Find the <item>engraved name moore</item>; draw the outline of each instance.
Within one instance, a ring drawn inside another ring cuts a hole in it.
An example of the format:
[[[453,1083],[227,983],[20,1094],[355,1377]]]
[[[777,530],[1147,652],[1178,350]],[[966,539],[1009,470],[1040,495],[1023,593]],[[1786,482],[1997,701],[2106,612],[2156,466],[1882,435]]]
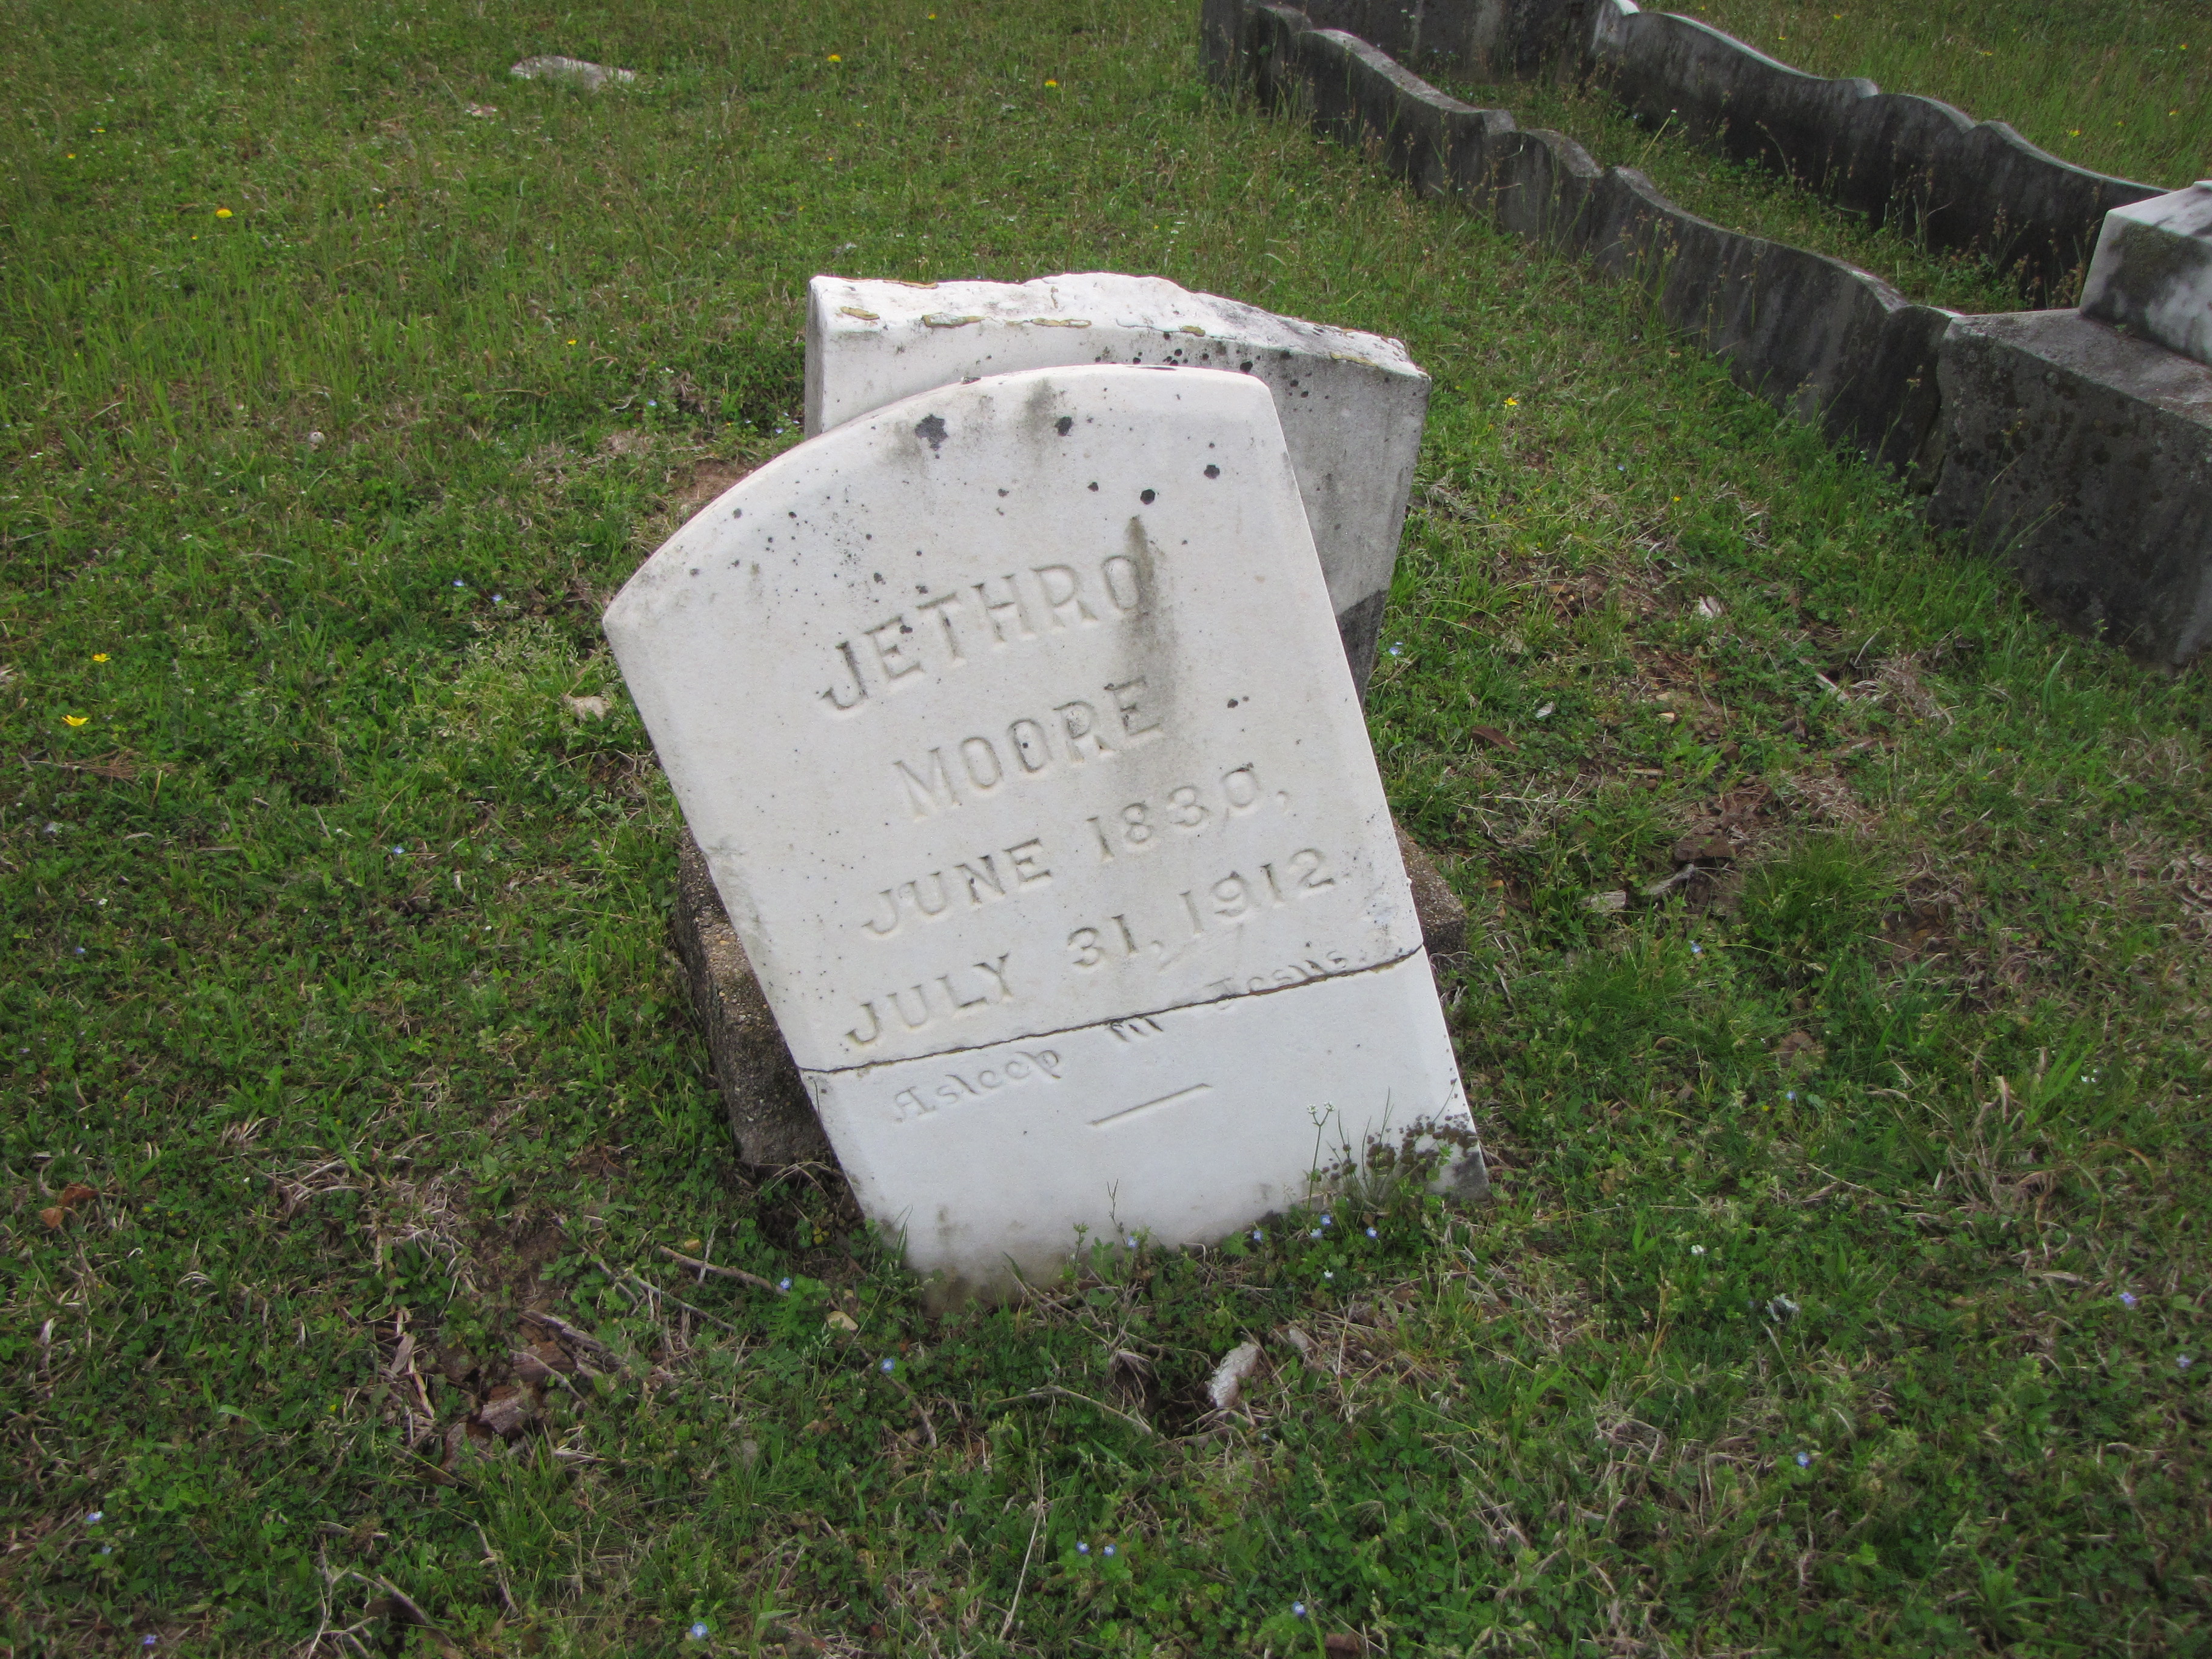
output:
[[[746,477],[678,532],[631,580],[606,614],[606,631],[683,809],[838,1153],[872,1212],[909,1218],[933,1192],[973,1185],[971,1164],[1035,1130],[1034,1165],[1000,1214],[937,1206],[938,1244],[912,1250],[919,1265],[977,1266],[1065,1247],[1070,1219],[1097,1218],[1119,1182],[1126,1210],[1144,1171],[1080,1166],[1085,1135],[1120,1135],[1194,1111],[1270,1114],[1263,1181],[1174,1199],[1158,1224],[1225,1227],[1305,1164],[1328,1091],[1395,1092],[1398,1120],[1466,1115],[1372,758],[1268,392],[1250,378],[1214,371],[1097,366],[1000,376],[891,404],[807,441]],[[1327,1036],[1289,1008],[1325,985],[1374,1051],[1334,1080],[1312,1070]],[[990,1150],[944,1139],[951,1125],[989,1126]]]

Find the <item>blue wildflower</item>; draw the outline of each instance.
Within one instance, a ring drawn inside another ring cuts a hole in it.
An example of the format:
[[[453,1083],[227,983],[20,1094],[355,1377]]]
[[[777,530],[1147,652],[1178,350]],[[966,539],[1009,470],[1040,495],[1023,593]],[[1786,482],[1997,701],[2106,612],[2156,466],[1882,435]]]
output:
[[[2132,1309],[2137,1305],[2138,1299],[2133,1293],[2123,1291],[2118,1297],[2123,1307]]]
[[[703,1622],[696,1622],[690,1627],[689,1635],[691,1640],[705,1640],[709,1632],[708,1626]]]
[[[1808,1468],[1812,1461],[1812,1455],[1807,1451],[1801,1451],[1796,1454],[1796,1460],[1801,1468]]]
[[[895,1371],[896,1364],[896,1359],[890,1357],[886,1357],[880,1361],[880,1370],[885,1374],[890,1374]]]
[[[1365,1229],[1367,1237],[1370,1239],[1375,1239],[1379,1237],[1378,1229],[1371,1225]]]
[[[1088,1555],[1090,1552],[1090,1547],[1086,1541],[1079,1540],[1076,1545],[1076,1551],[1079,1555]]]
[[[1116,1553],[1115,1547],[1110,1543],[1103,1547],[1103,1557],[1113,1558]]]
[[[1293,1617],[1302,1619],[1306,1616],[1307,1609],[1305,1604],[1301,1601],[1293,1601],[1291,1611]]]

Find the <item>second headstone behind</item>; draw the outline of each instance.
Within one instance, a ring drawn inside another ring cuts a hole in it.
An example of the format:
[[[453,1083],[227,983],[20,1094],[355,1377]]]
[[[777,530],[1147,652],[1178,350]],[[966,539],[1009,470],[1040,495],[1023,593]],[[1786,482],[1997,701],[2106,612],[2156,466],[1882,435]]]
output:
[[[1147,276],[1084,272],[1016,284],[972,281],[922,284],[818,276],[810,283],[806,339],[805,422],[810,436],[897,399],[965,380],[1042,367],[1098,363],[1201,367],[1252,374],[1271,390],[1347,660],[1361,696],[1372,668],[1424,427],[1431,381],[1397,340],[1291,318]]]

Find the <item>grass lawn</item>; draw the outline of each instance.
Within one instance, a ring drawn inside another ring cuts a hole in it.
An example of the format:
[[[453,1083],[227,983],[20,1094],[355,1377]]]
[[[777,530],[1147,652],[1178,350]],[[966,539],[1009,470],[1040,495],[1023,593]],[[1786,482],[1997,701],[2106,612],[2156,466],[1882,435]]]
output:
[[[0,986],[0,1643],[18,1652],[403,1653],[1180,1654],[2191,1654],[2212,1646],[2205,1054],[2212,901],[2207,675],[2157,675],[2044,623],[1993,568],[1930,538],[1896,489],[1748,398],[1613,287],[1394,187],[1352,154],[1200,91],[1188,0],[829,0],[810,6],[507,8],[64,0],[10,9],[0,137],[0,898],[9,969]],[[833,1182],[738,1167],[666,947],[676,816],[597,631],[603,599],[720,482],[795,441],[803,283],[817,270],[921,279],[1120,268],[1405,339],[1437,384],[1370,722],[1393,800],[1474,910],[1452,1016],[1499,1196],[1466,1212],[1378,1179],[1211,1251],[1114,1253],[1023,1306],[937,1321]],[[631,66],[638,82],[595,97],[504,73],[541,51]],[[1212,1365],[1248,1334],[1271,1357],[1232,1420],[1203,1410]],[[2012,0],[2057,60],[2104,48],[2106,22]],[[677,1267],[663,1247],[746,1271],[788,1293]],[[1660,891],[1685,842],[1721,872]]]

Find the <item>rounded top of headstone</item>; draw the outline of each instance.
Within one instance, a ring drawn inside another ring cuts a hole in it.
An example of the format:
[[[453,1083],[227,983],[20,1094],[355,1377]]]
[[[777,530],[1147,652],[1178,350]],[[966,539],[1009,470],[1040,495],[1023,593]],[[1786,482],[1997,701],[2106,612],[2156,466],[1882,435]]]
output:
[[[945,386],[878,409],[788,451],[726,492],[661,548],[609,606],[605,626],[665,767],[799,1064],[817,1071],[863,1066],[1206,1002],[1278,970],[1323,977],[1400,960],[1419,938],[1357,702],[1270,392],[1240,374],[1109,365],[1034,370]]]

